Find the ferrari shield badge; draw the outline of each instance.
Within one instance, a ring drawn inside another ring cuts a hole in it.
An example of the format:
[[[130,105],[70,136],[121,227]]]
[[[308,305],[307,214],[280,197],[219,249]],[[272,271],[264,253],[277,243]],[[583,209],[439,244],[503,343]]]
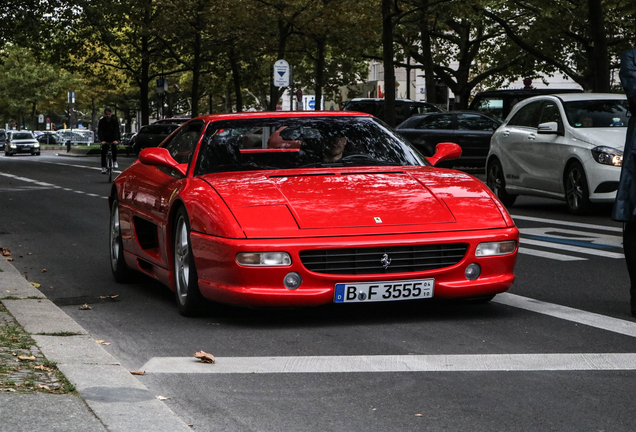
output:
[[[380,217],[374,217],[374,221],[377,223],[382,223],[382,221]]]

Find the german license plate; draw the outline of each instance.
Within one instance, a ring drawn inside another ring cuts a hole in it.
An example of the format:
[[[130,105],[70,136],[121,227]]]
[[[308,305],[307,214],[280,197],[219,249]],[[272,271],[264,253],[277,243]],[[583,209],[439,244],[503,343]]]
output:
[[[422,280],[390,281],[384,282],[362,283],[339,283],[335,285],[335,290],[334,303],[369,302],[394,301],[403,300],[429,298],[433,297],[434,279],[424,279]]]

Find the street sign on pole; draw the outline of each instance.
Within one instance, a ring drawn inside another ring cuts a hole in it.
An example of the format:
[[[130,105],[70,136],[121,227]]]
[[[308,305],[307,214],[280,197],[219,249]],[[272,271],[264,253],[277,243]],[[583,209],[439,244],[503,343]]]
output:
[[[38,123],[44,123],[44,118],[43,114],[40,114],[38,118]]]
[[[273,70],[273,76],[274,86],[279,87],[288,87],[290,84],[290,67],[287,61],[283,60],[278,60],[275,64]]]

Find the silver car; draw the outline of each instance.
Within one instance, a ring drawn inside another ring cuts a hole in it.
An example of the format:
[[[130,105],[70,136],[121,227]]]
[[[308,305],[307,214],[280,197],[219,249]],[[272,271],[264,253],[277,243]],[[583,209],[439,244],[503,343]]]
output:
[[[490,188],[506,206],[511,206],[518,195],[531,195],[565,200],[569,211],[574,214],[585,214],[594,203],[610,203],[615,200],[621,168],[627,125],[630,115],[626,96],[617,94],[572,93],[568,94],[537,96],[519,102],[492,136],[486,167],[487,183]]]
[[[32,155],[40,155],[40,145],[31,131],[8,131],[6,140],[4,144],[4,151],[6,156],[11,156],[18,153],[29,153]]]

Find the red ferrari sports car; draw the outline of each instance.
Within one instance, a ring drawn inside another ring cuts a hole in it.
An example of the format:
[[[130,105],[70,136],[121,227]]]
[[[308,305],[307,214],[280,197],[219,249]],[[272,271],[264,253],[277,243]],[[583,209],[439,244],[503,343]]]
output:
[[[180,313],[192,316],[204,300],[247,306],[298,306],[340,303],[392,301],[431,298],[466,298],[487,301],[512,286],[519,233],[506,209],[482,182],[463,172],[433,167],[439,161],[458,157],[462,150],[454,143],[439,144],[435,156],[424,158],[402,138],[371,115],[349,112],[265,112],[257,113],[210,115],[190,120],[164,140],[158,148],[143,149],[138,160],[114,181],[110,197],[110,261],[115,280],[124,281],[132,270],[144,273],[174,289]],[[278,141],[293,142],[295,146],[268,146],[273,133]]]

